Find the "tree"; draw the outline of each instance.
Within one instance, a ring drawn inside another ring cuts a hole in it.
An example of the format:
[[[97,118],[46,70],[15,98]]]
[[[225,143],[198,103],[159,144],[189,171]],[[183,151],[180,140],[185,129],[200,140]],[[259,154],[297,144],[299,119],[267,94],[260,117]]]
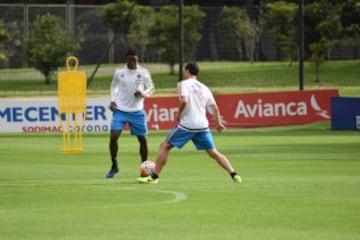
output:
[[[223,6],[220,16],[220,19],[217,26],[221,37],[220,42],[220,46],[223,46],[225,48],[234,43],[239,59],[253,61],[254,59],[256,42],[256,38],[259,28],[249,17],[245,9],[238,7],[231,7]]]
[[[0,22],[0,32],[0,44],[1,42],[0,49],[0,62],[4,67],[8,67],[15,62],[22,63],[23,59],[22,51],[23,45],[23,35],[22,30],[20,26],[21,24],[17,21],[11,21],[3,23]]]
[[[347,0],[342,3],[341,10],[340,19],[343,29],[343,34],[342,38],[345,39],[341,42],[345,45],[349,46],[353,46],[356,54],[359,58],[360,54],[359,52],[360,32],[360,2],[357,0]]]
[[[306,5],[304,9],[304,23],[305,27],[304,31],[305,39],[305,46],[307,50],[310,54],[310,59],[313,63],[315,68],[315,82],[320,82],[319,74],[321,69],[321,66],[326,59],[328,52],[330,48],[339,44],[340,40],[343,30],[340,20],[340,5],[336,4],[332,4],[325,0],[320,1],[316,2]]]
[[[349,0],[342,2],[340,18],[341,23],[344,29],[344,34],[349,37],[352,38],[359,38],[360,36],[360,2],[357,0]]]
[[[297,53],[298,44],[297,43],[297,27],[293,27],[297,25],[297,20],[296,15],[298,8],[296,4],[283,1],[277,1],[275,2],[266,4],[266,13],[264,17],[266,27],[269,28],[273,36],[274,37],[281,52],[286,55],[289,61],[289,66],[291,66],[294,59]]]
[[[150,42],[151,37],[150,36],[150,31],[154,25],[155,17],[155,12],[152,7],[140,6],[136,6],[133,11],[134,19],[129,27],[129,31],[126,36],[129,44],[132,48],[136,49],[140,57],[144,58],[145,53]]]
[[[357,0],[345,0],[341,1],[329,0],[309,0],[304,8],[304,29],[305,49],[306,51],[305,58],[313,63],[315,71],[315,82],[320,82],[320,73],[322,65],[329,57],[332,48],[336,46],[345,45],[349,45],[359,41],[359,28],[360,5]],[[298,16],[296,1],[292,1],[293,3],[282,1],[275,1],[277,2],[267,4],[268,11],[265,17],[267,24],[270,28],[273,35],[282,50],[291,56],[295,56],[296,48],[296,38],[297,34],[296,27]]]
[[[10,34],[7,30],[4,23],[0,20],[0,53],[0,62],[2,62],[6,61],[7,57],[6,51],[3,42],[4,42],[10,39]]]
[[[31,27],[28,38],[26,40],[28,47],[29,64],[38,70],[44,75],[46,84],[50,84],[51,77],[58,68],[58,67],[63,66],[67,55],[80,49],[81,37],[76,39],[71,37],[66,30],[64,23],[61,18],[55,16],[48,13],[49,14],[37,16],[37,17]],[[79,29],[79,36],[81,36],[82,29]]]
[[[153,8],[150,7],[137,5],[136,3],[128,0],[121,0],[114,3],[110,3],[105,6],[99,15],[102,20],[116,35],[120,35],[127,46],[136,49],[142,59],[150,42],[150,35],[149,37],[150,30],[153,26],[154,22],[154,16],[155,14]],[[111,44],[116,40],[114,38]]]
[[[178,7],[174,5],[165,5],[156,13],[154,26],[151,32],[152,39],[151,43],[154,48],[158,50],[165,62],[169,63],[170,70],[170,74],[174,74],[175,64],[177,62],[179,53],[179,42]],[[185,33],[184,36],[184,58],[191,58],[195,51],[197,45],[201,38],[201,31],[205,14],[197,5],[184,6],[184,17],[183,21]]]
[[[1,19],[0,22],[0,43],[4,41],[9,39],[10,37],[10,35],[5,26],[5,25]]]
[[[134,19],[133,10],[135,8],[136,4],[135,2],[132,2],[128,0],[119,0],[118,2],[106,4],[104,8],[100,11],[99,16],[106,25],[112,30],[116,33],[117,32],[124,34],[126,34],[129,32],[130,26]]]

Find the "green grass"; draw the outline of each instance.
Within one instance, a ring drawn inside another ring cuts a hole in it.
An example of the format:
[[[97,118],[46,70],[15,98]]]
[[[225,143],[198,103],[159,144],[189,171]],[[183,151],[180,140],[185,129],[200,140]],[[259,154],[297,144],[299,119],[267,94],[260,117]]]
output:
[[[85,134],[84,139],[85,152],[81,154],[60,154],[61,136],[57,134],[0,134],[0,240],[26,239],[77,240],[106,239],[145,240],[242,239],[251,240],[274,239],[295,240],[299,239],[334,240],[360,239],[360,156],[358,131],[330,131],[329,122],[303,126],[244,129],[233,129],[223,134],[213,133],[218,149],[224,153],[243,177],[244,182],[240,185],[234,184],[226,173],[202,152],[195,151],[190,143],[182,150],[173,149],[168,163],[161,175],[159,186],[138,185],[135,180],[139,173],[138,145],[135,138],[126,133],[119,139],[121,172],[113,179],[105,179],[104,176],[110,165],[108,150],[108,133],[98,134]],[[285,62],[250,63],[232,62],[202,62],[199,78],[209,85],[215,93],[234,93],[291,90],[298,90],[298,69],[296,64],[289,68]],[[321,73],[321,83],[315,83],[311,65],[305,64],[305,89],[338,88],[341,96],[360,96],[360,72],[359,61],[332,61],[326,63]],[[0,78],[0,97],[56,97],[56,81],[46,86],[41,78],[36,78],[29,69],[20,70],[4,69],[0,74],[14,74],[19,77]],[[157,89],[156,94],[175,94],[177,75],[169,76],[164,66],[148,66],[154,68],[152,73]],[[112,72],[97,74],[88,91],[90,96],[108,95]],[[149,132],[150,159],[154,160],[159,143],[164,139],[166,132]]]
[[[300,239],[333,240],[360,239],[360,173],[359,131],[330,131],[328,122],[314,125],[249,129],[233,129],[221,134],[214,133],[217,148],[225,154],[243,177],[243,184],[234,184],[226,172],[202,152],[194,150],[190,143],[181,150],[174,149],[157,185],[142,185],[135,183],[139,173],[138,145],[136,139],[125,132],[120,139],[120,173],[112,180],[103,177],[111,164],[108,155],[108,134],[85,134],[84,139],[85,152],[80,154],[60,154],[61,136],[57,134],[0,134],[0,240],[29,239],[73,240],[110,239],[158,240],[259,239]],[[166,132],[149,132],[150,159],[155,159],[156,151]]]
[[[211,87],[215,93],[232,93],[287,90],[299,90],[298,70],[297,62],[290,68],[287,62],[257,62],[253,63],[243,62],[200,62],[201,71],[199,77],[199,79]],[[321,83],[314,82],[315,77],[313,68],[310,63],[305,63],[304,80],[304,89],[338,88],[342,96],[360,96],[360,84],[359,80],[360,72],[360,60],[349,60],[347,61],[329,61],[324,64],[320,74]],[[31,69],[25,69],[22,76],[20,70],[14,71],[6,70],[0,70],[0,73],[8,74],[9,77],[0,77],[0,97],[25,96],[56,96],[57,83],[54,80],[50,85],[45,85],[42,77],[34,78]],[[175,94],[178,74],[173,75],[169,75],[167,66],[160,64],[144,64],[151,70],[158,94]],[[103,95],[108,95],[109,87],[113,72],[113,65],[105,65],[101,66],[110,70],[102,71],[97,74],[91,83],[88,92],[90,96]],[[85,66],[78,69],[84,71],[86,70],[92,72],[94,66]]]
[[[291,88],[293,91],[299,89],[298,68],[296,63],[290,68],[287,63],[283,62],[245,63],[247,62],[200,62],[201,71],[199,75],[199,79],[208,85],[213,89],[219,91],[223,90],[225,86],[235,92],[242,92],[249,88],[253,91],[260,90],[265,91],[269,88],[275,89],[280,88]],[[304,84],[305,88],[343,87],[354,86],[360,87],[359,77],[360,75],[360,61],[333,61],[325,64],[321,72],[321,77],[322,81],[319,84],[314,82],[314,75],[312,67],[309,63],[305,65],[305,75]],[[160,92],[164,89],[176,89],[176,82],[178,78],[177,72],[173,77],[166,72],[162,71],[153,73],[153,78],[157,88]],[[90,89],[108,89],[109,81],[109,76],[100,76],[94,80]]]

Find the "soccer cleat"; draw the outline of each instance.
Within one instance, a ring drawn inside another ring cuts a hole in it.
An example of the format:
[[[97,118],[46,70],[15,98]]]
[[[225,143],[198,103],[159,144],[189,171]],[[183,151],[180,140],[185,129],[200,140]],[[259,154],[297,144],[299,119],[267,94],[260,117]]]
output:
[[[107,173],[106,178],[113,178],[116,173],[120,171],[119,170],[118,168],[111,168],[109,172]]]
[[[137,178],[138,183],[145,184],[158,184],[159,180],[160,179],[154,179],[150,176],[146,177],[143,177]]]
[[[234,183],[241,183],[242,181],[241,177],[239,175],[235,175],[233,178]]]

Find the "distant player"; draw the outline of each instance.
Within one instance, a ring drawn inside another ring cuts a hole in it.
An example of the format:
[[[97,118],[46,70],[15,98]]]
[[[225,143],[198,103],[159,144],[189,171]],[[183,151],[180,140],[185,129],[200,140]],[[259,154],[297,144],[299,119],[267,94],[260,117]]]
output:
[[[158,183],[159,174],[167,161],[169,152],[173,147],[182,148],[187,142],[191,140],[195,146],[197,150],[205,150],[211,158],[212,158],[223,168],[228,172],[235,183],[239,183],[242,181],[240,176],[236,172],[226,157],[216,149],[209,127],[209,123],[206,116],[207,108],[214,117],[215,121],[215,126],[218,132],[223,132],[225,128],[221,121],[219,110],[212,94],[208,87],[196,79],[200,68],[196,63],[188,63],[185,67],[185,80],[180,81],[178,84],[178,92],[180,100],[178,111],[177,119],[179,122],[168,134],[165,141],[161,143],[155,165],[155,168],[151,175],[147,177],[141,177],[137,179],[139,183],[150,183],[154,184]]]
[[[110,93],[111,100],[109,108],[113,113],[111,125],[110,140],[109,146],[111,158],[111,168],[105,177],[111,178],[119,171],[117,159],[118,149],[118,139],[126,124],[128,124],[132,135],[136,135],[140,145],[140,149],[139,149],[141,161],[142,162],[147,160],[148,154],[147,134],[148,132],[146,118],[144,110],[144,99],[150,96],[154,91],[154,85],[150,73],[144,68],[138,65],[138,58],[135,51],[128,51],[126,55],[126,66],[123,68],[115,70],[111,84]]]

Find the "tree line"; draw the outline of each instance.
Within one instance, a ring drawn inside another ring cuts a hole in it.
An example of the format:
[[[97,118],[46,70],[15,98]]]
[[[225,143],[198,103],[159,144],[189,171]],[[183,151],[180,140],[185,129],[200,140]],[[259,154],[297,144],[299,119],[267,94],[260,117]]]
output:
[[[257,14],[250,14],[247,8],[236,6],[223,6],[217,22],[214,26],[221,37],[218,41],[221,50],[233,45],[239,60],[252,61],[258,61],[261,57],[260,44],[261,36],[265,31],[270,32],[275,41],[282,59],[289,61],[289,65],[298,58],[298,26],[299,14],[297,1],[258,1]],[[150,52],[158,54],[161,60],[169,65],[169,72],[174,74],[174,66],[178,62],[179,46],[178,6],[174,4],[167,4],[157,8],[142,5],[130,0],[120,0],[116,2],[107,4],[97,13],[97,17],[113,31],[111,44],[118,40],[127,48],[137,49],[140,57],[144,57]],[[304,7],[304,23],[305,55],[306,59],[314,63],[316,73],[320,72],[320,67],[333,47],[351,45],[355,46],[359,43],[360,23],[360,3],[356,0],[345,0],[339,1],[321,0],[319,1],[308,1]],[[79,51],[84,40],[85,24],[78,27],[76,36],[69,35],[62,18],[49,14],[37,16],[30,28],[28,36],[25,40],[16,39],[16,32],[0,20],[0,62],[5,61],[11,52],[6,43],[26,45],[28,59],[31,66],[38,70],[44,75],[46,83],[50,83],[52,77],[59,67],[63,66],[66,56],[75,54]],[[184,5],[184,59],[193,59],[200,40],[206,14],[198,5]]]

